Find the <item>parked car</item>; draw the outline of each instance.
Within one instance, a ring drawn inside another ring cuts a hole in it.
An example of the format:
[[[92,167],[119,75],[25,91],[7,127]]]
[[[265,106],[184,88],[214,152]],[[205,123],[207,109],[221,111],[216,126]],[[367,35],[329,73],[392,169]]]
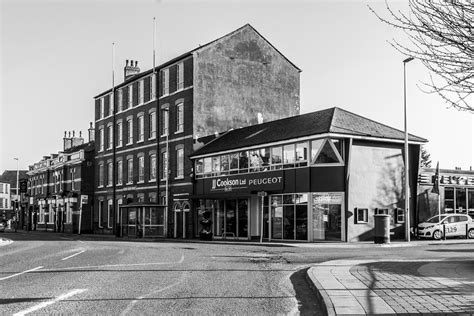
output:
[[[0,231],[3,232],[5,231],[6,227],[6,222],[0,221]]]
[[[474,224],[473,219],[469,216],[465,214],[457,214],[443,214],[434,216],[419,224],[417,229],[419,238],[432,238],[438,240],[442,238],[445,233],[446,237],[461,237],[467,234],[468,238],[473,239],[474,237]]]

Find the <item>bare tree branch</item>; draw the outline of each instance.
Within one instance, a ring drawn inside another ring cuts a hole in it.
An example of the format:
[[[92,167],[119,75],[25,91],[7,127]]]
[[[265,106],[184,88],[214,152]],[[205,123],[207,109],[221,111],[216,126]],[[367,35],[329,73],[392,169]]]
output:
[[[389,43],[403,55],[414,57],[422,62],[430,73],[430,82],[424,82],[422,91],[429,93],[437,93],[449,106],[459,110],[474,113],[474,2],[470,0],[409,0],[409,12],[394,11],[385,0],[385,7],[388,14],[387,18],[383,17],[368,5],[369,10],[382,22],[405,32],[409,44],[403,44],[393,38]]]

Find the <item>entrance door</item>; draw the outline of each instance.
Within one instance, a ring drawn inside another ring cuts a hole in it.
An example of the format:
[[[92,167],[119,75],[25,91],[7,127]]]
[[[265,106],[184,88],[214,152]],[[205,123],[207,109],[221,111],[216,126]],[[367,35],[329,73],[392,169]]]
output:
[[[313,225],[312,224],[313,232],[313,241],[322,240],[328,240],[339,241],[343,240],[344,223],[343,212],[343,193],[314,193],[313,196],[312,215]]]

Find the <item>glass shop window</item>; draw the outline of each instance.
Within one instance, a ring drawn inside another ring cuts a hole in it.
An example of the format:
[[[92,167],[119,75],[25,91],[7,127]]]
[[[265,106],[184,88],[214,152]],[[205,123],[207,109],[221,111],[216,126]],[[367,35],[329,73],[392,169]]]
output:
[[[456,213],[466,213],[467,209],[466,200],[466,188],[456,188]]]
[[[229,154],[229,155],[230,173],[233,174],[238,173],[239,167],[239,154],[237,153],[233,153]]]
[[[272,147],[271,150],[271,169],[280,169],[282,168],[283,156],[283,150],[281,146],[277,146],[279,147]]]
[[[454,187],[445,187],[444,191],[445,195],[444,200],[444,213],[453,213],[454,211]]]
[[[211,158],[212,160],[212,174],[213,176],[217,176],[220,175],[220,156],[215,156]]]
[[[261,171],[265,171],[269,169],[270,149],[271,148],[264,148],[260,149],[252,150],[249,152],[250,170],[252,172]]]
[[[229,173],[229,166],[230,168],[229,161],[229,155],[224,155],[220,156],[220,171],[222,175],[230,174]]]
[[[295,160],[296,158],[296,162],[295,166],[297,167],[301,166],[305,166],[307,165],[308,155],[308,144],[307,142],[303,142],[301,143],[297,143],[296,146],[296,155]]]
[[[295,144],[289,144],[283,146],[283,164],[284,168],[290,168],[294,167],[295,159]]]
[[[202,178],[203,170],[203,159],[201,158],[202,159],[197,159],[195,162],[195,168],[196,176],[200,178],[201,176]]]
[[[212,170],[212,161],[211,157],[208,157],[204,158],[204,173],[206,176],[210,176],[208,175],[211,174]]]
[[[247,173],[248,171],[248,152],[246,151],[241,151],[239,154],[239,173]]]

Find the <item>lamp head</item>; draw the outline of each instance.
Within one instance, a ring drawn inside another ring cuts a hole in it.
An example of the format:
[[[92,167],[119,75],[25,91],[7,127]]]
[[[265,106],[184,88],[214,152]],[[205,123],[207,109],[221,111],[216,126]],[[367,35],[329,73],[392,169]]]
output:
[[[406,58],[404,61],[403,59],[403,63],[407,63],[413,60],[415,58],[413,57],[410,57]]]

